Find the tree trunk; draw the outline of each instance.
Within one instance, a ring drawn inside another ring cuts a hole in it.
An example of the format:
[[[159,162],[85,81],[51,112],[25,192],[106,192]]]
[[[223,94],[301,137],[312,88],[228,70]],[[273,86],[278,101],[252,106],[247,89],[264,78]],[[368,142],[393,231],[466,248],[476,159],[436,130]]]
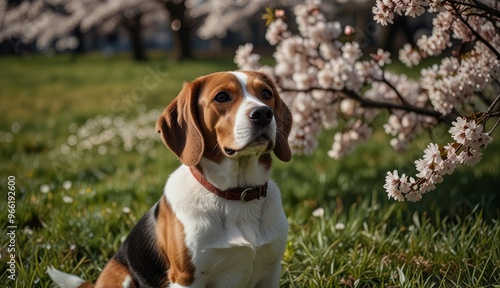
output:
[[[85,50],[84,45],[84,39],[83,34],[80,28],[80,26],[78,26],[74,29],[73,34],[77,39],[78,41],[77,47],[74,49],[74,53],[79,54],[84,54]]]
[[[142,32],[142,28],[141,20],[142,14],[138,14],[131,18],[126,18],[123,23],[129,32],[129,34],[132,46],[133,54],[133,59],[136,61],[143,61],[147,60],[141,37]]]
[[[185,4],[185,0],[179,1],[170,0],[165,2],[165,6],[168,11],[170,15],[171,25],[173,33],[174,51],[174,57],[178,60],[182,60],[189,59],[193,58],[191,37],[192,31],[193,22],[188,13],[187,8]]]
[[[84,44],[84,39],[83,34],[80,28],[80,26],[77,26],[73,31],[72,35],[77,38],[78,42],[77,46],[73,50],[71,54],[71,60],[75,62],[79,55],[83,55],[85,53]]]

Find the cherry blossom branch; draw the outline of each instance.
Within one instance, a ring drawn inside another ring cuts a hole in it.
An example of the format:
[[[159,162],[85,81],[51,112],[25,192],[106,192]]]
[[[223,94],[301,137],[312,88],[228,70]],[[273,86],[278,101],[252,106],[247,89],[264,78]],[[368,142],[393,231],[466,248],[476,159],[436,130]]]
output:
[[[404,98],[396,88],[393,84],[388,81],[385,76],[385,74],[383,71],[382,76],[382,82],[384,83],[393,90],[399,99],[403,104],[405,106],[411,106]],[[382,69],[382,67],[378,66]]]
[[[499,117],[490,131],[487,133],[490,135],[492,134],[499,124],[500,123],[500,119]],[[495,116],[500,116],[500,112],[497,112],[492,114],[495,114]],[[489,115],[492,116],[494,115]]]
[[[458,5],[468,6],[469,7],[484,11],[484,12],[492,15],[498,18],[500,18],[500,11],[497,10],[476,0],[470,0],[475,3],[474,4],[465,2],[450,0],[444,0],[442,4],[447,3]]]
[[[482,10],[490,14],[496,16],[494,17],[500,18],[500,11],[489,6],[477,0],[470,0],[475,3],[478,9]]]
[[[449,115],[444,115],[436,111],[427,109],[420,107],[415,106],[408,103],[404,104],[400,104],[394,103],[389,102],[375,101],[361,97],[360,95],[353,91],[347,89],[343,89],[342,92],[360,103],[362,107],[394,109],[401,110],[409,112],[413,112],[419,114],[433,117],[434,118],[439,121],[442,121],[446,123],[451,123],[454,119],[453,117],[449,117]]]
[[[293,89],[281,88],[281,91],[286,92],[298,92],[309,93],[315,90],[323,91],[328,92],[341,92],[350,98],[358,102],[362,107],[369,108],[377,108],[402,110],[403,111],[412,112],[423,115],[432,117],[439,121],[444,122],[450,124],[455,119],[457,115],[444,115],[434,110],[427,109],[409,104],[406,100],[405,103],[407,104],[400,104],[389,102],[376,101],[364,98],[356,92],[348,89],[344,89],[340,91],[332,89],[327,89],[319,87],[310,87],[312,88],[300,90],[298,89]]]
[[[500,116],[500,111],[491,113],[495,107],[500,101],[500,93],[488,108],[486,113],[480,113],[476,119],[476,113],[469,121],[465,118],[459,117],[453,122],[449,132],[455,141],[444,146],[432,143],[428,145],[424,152],[424,156],[415,162],[416,168],[419,172],[416,176],[417,180],[404,174],[399,177],[397,169],[392,172],[387,172],[386,181],[384,186],[389,196],[399,201],[417,201],[421,199],[423,194],[435,189],[437,184],[442,182],[444,174],[451,174],[459,164],[464,164],[469,166],[473,166],[481,160],[482,154],[478,149],[485,148],[492,140],[491,135],[498,126],[500,122],[500,118],[498,118],[491,130],[487,132],[483,132],[484,124],[489,117]]]
[[[450,7],[451,6],[455,7],[456,5],[465,6],[470,8],[479,9],[479,7],[471,3],[458,1],[452,0],[445,0],[441,3],[444,5],[446,3],[450,3]]]
[[[491,113],[491,112],[494,108],[500,101],[500,93],[491,104],[488,109],[487,112],[487,113]]]
[[[491,52],[492,52],[496,55],[497,59],[500,59],[500,52],[498,51],[487,41],[474,29],[472,28],[468,22],[462,16],[457,7],[454,7],[454,12],[455,12],[458,19],[473,33],[476,38],[489,48]]]
[[[488,108],[486,112],[486,118],[493,117],[500,115],[500,111],[497,111],[493,112],[493,109],[494,111],[496,105],[500,102],[500,93],[495,99],[491,105]],[[498,124],[498,120],[497,122],[494,127],[495,129]],[[491,133],[494,129],[490,132]]]
[[[478,150],[485,147],[493,141],[489,133],[483,133],[483,123],[474,119],[468,120],[466,118],[458,117],[449,130],[454,142],[443,146],[433,143],[429,144],[425,150],[422,158],[415,161],[415,165],[418,172],[416,180],[403,174],[399,176],[398,171],[387,172],[386,181],[384,186],[389,196],[399,201],[404,201],[406,200],[414,202],[420,200],[423,194],[435,189],[437,184],[442,183],[444,175],[453,173],[457,166],[461,164],[465,165],[472,166],[479,162],[482,157],[482,153]]]

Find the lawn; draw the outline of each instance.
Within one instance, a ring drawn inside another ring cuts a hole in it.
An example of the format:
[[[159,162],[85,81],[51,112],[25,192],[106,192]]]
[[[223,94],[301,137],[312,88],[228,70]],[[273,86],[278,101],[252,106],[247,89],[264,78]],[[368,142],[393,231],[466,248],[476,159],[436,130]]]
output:
[[[0,278],[0,287],[50,287],[51,283],[45,271],[49,265],[93,281],[137,221],[159,199],[167,176],[179,165],[179,161],[159,140],[154,130],[154,122],[161,111],[180,90],[182,82],[210,72],[236,69],[230,57],[215,57],[177,63],[158,53],[145,63],[135,63],[123,56],[107,58],[92,54],[73,59],[69,56],[4,57],[0,59],[0,151],[2,192],[15,186],[15,253],[9,252],[10,234],[7,201],[1,200],[0,217],[3,221]],[[378,130],[373,140],[356,148],[353,153],[338,161],[326,157],[333,133],[329,131],[321,136],[319,149],[309,156],[296,156],[289,164],[274,160],[273,177],[281,187],[284,207],[290,224],[289,239],[283,262],[282,287],[500,287],[500,208],[499,204],[500,170],[500,132],[496,131],[493,142],[484,153],[485,160],[473,168],[461,168],[418,203],[399,203],[388,199],[382,187],[386,171],[397,169],[414,175],[413,161],[420,158],[428,141],[448,141],[445,126],[433,133],[421,135],[406,154],[398,154],[390,148],[389,139]],[[10,281],[8,259],[15,254],[16,281]],[[9,184],[9,176],[15,177],[15,183]],[[324,215],[318,215],[318,208],[323,209]]]

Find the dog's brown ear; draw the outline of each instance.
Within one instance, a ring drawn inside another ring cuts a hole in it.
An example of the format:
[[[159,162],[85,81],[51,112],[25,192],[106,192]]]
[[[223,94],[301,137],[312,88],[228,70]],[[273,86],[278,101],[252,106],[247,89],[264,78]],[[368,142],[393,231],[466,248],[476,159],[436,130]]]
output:
[[[163,140],[167,147],[175,153],[182,163],[188,166],[195,166],[200,162],[204,149],[204,141],[200,127],[197,110],[197,104],[199,85],[198,80],[190,83],[185,83],[183,89],[179,94],[166,108],[157,121],[156,126],[156,130],[160,133]]]
[[[275,146],[273,150],[276,156],[282,161],[287,162],[291,160],[292,155],[290,147],[288,141],[288,137],[290,133],[293,119],[290,111],[287,106],[281,98],[278,93],[277,88],[273,80],[267,74],[262,71],[253,71],[250,73],[256,73],[259,78],[271,87],[273,94],[275,98],[274,113],[277,128],[276,135],[276,142]]]
[[[254,71],[254,73],[257,73],[259,78],[271,87],[273,94],[275,98],[274,110],[274,114],[276,122],[277,129],[276,134],[276,143],[273,151],[278,158],[282,161],[287,162],[291,160],[292,155],[290,147],[288,141],[288,137],[290,133],[292,125],[292,116],[290,111],[287,106],[281,98],[277,90],[276,86],[274,82],[268,75],[261,71]]]
[[[291,160],[292,155],[290,147],[288,141],[288,137],[290,133],[292,125],[292,116],[290,111],[287,106],[280,97],[275,88],[275,107],[274,111],[276,122],[277,127],[276,138],[276,142],[274,150],[275,155],[282,161],[287,162]]]

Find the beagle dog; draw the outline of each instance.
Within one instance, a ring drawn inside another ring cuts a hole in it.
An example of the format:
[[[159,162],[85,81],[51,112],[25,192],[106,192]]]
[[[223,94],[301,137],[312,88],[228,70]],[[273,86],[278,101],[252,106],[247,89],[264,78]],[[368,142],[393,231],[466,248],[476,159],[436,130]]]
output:
[[[286,246],[288,227],[287,220],[282,207],[280,192],[277,186],[270,178],[271,152],[281,161],[291,160],[291,152],[287,139],[291,128],[292,116],[285,103],[281,100],[273,81],[263,73],[252,71],[214,73],[184,84],[182,91],[164,111],[157,121],[156,128],[165,143],[178,157],[183,164],[168,179],[159,202],[154,205],[137,224],[101,273],[95,285],[74,276],[49,268],[48,273],[53,280],[62,287],[176,287],[278,287],[281,270],[281,260]]]

